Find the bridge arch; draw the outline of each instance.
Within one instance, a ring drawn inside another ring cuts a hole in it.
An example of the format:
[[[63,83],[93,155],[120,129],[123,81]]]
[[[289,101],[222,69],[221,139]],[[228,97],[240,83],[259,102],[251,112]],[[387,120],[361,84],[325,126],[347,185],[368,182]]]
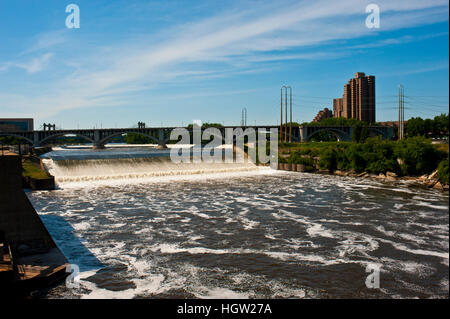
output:
[[[74,133],[70,132],[70,133],[65,132],[63,133],[56,133],[48,136],[39,141],[39,145],[41,145],[46,142],[54,138],[55,138],[68,135],[73,135],[81,137],[93,143],[94,143],[94,141],[91,137],[73,132]]]
[[[12,137],[19,138],[25,140],[31,144],[31,145],[35,144],[33,143],[35,142],[30,139],[26,137],[16,134],[5,132],[0,132],[0,137],[4,136],[5,137]]]
[[[335,128],[327,127],[322,127],[324,128],[320,128],[311,133],[306,137],[306,141],[309,141],[312,137],[321,132],[329,132],[333,134],[333,135],[337,137],[338,141],[347,141],[351,140],[351,136],[349,136],[349,134],[341,130]]]
[[[368,127],[368,129],[369,133],[373,133],[377,134],[375,136],[381,135],[383,138],[387,138],[388,137],[386,133],[386,132],[381,129],[374,127]]]
[[[102,145],[106,144],[107,141],[114,137],[126,134],[135,134],[144,136],[149,138],[157,144],[159,143],[158,139],[155,138],[155,137],[145,133],[139,132],[118,132],[109,135],[101,139],[101,140],[97,143]]]

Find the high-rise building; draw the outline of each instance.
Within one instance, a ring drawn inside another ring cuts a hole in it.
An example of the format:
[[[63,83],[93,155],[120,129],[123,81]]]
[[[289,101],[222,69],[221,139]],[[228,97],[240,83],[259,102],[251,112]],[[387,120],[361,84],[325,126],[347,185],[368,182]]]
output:
[[[334,117],[339,118],[339,117],[343,117],[343,98],[337,98],[333,99],[333,113]]]
[[[319,111],[315,118],[314,117],[313,122],[319,122],[326,118],[330,118],[333,117],[332,111],[327,108],[323,108],[325,109]]]
[[[357,72],[354,79],[350,79],[348,83],[344,85],[344,91],[342,99],[334,99],[333,104],[334,117],[354,118],[363,121],[371,123],[375,122],[376,119],[375,114],[375,76],[367,76],[362,72]]]

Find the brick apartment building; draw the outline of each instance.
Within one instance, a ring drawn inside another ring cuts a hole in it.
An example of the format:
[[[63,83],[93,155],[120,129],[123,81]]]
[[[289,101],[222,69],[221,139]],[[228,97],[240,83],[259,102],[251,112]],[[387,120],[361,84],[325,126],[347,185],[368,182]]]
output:
[[[375,76],[367,76],[362,72],[357,72],[354,78],[349,80],[347,84],[344,85],[344,92],[342,98],[337,98],[333,100],[333,111],[334,117],[352,118],[371,123],[376,122],[375,113]]]
[[[315,118],[314,117],[313,122],[319,122],[326,118],[330,118],[334,116],[333,115],[332,111],[327,108],[323,108],[325,109],[319,111]]]

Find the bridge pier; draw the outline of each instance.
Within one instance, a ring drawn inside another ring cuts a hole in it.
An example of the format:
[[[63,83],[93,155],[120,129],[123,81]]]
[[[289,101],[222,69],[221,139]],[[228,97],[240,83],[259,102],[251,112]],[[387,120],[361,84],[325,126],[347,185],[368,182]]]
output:
[[[35,131],[34,133],[33,131],[33,147],[39,147],[40,144],[39,139],[39,133]]]
[[[164,134],[164,130],[162,129],[158,129],[158,144],[157,149],[167,149],[166,140],[165,142]]]
[[[105,149],[105,144],[104,144],[100,142],[96,143],[94,143],[93,148],[94,150],[101,149]]]
[[[101,141],[100,134],[99,130],[95,130],[94,133],[94,139],[93,148],[94,150],[99,149],[104,149],[105,147],[105,143]]]

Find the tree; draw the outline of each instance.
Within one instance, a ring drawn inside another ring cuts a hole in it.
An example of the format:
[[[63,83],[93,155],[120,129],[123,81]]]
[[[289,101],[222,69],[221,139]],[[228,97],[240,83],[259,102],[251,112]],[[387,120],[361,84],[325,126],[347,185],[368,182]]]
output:
[[[150,144],[154,142],[148,137],[141,134],[131,133],[127,133],[126,137],[125,138],[125,142],[128,144]]]
[[[420,175],[429,173],[436,168],[441,157],[440,153],[433,147],[430,140],[420,136],[415,136],[417,137],[408,138],[397,142],[395,152],[396,157],[401,159],[403,163],[400,166],[402,174],[407,175]]]
[[[425,131],[426,131],[425,127],[425,123],[423,119],[419,117],[415,117],[417,118],[413,118],[409,119],[405,126],[405,132],[407,137],[421,136],[425,135]]]
[[[447,114],[442,114],[438,116],[435,116],[434,119],[434,124],[433,131],[433,135],[441,136],[441,135],[446,133],[448,136],[449,128],[449,115]]]
[[[364,122],[358,122],[353,125],[352,137],[352,141],[357,142],[364,142],[367,137],[368,137],[369,133],[367,128],[365,124],[364,126]]]

